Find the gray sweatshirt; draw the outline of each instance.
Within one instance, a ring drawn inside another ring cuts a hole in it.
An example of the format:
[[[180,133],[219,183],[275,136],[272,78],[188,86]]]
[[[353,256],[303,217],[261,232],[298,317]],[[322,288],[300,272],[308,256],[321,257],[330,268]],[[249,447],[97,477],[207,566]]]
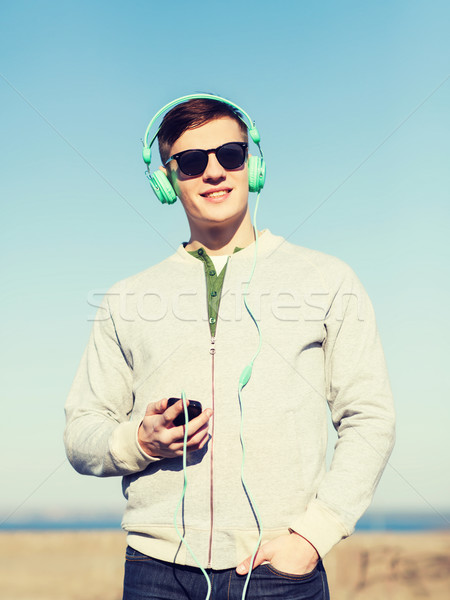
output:
[[[123,476],[123,491],[128,503],[122,523],[131,546],[157,559],[195,565],[176,534],[172,520],[183,489],[182,458],[162,459],[149,457],[137,442],[137,431],[149,402],[182,394],[214,409],[208,446],[188,455],[188,486],[179,524],[202,565],[216,569],[233,568],[253,551],[259,535],[254,513],[241,484],[240,409],[238,399],[238,379],[259,346],[256,328],[242,302],[252,265],[254,244],[230,257],[224,282],[215,340],[210,337],[203,263],[180,247],[176,253],[160,263],[113,286],[105,296],[94,323],[91,336],[67,400],[65,441],[68,458],[78,472],[99,476]],[[390,387],[371,303],[353,271],[339,259],[291,244],[265,230],[259,240],[258,260],[247,300],[262,330],[262,351],[254,363],[252,378],[242,392],[244,411],[243,431],[246,453],[245,480],[261,517],[263,543],[294,529],[312,543],[322,557],[342,538],[348,536],[369,504],[394,442],[394,416]],[[338,436],[330,469],[325,468],[328,405]]]

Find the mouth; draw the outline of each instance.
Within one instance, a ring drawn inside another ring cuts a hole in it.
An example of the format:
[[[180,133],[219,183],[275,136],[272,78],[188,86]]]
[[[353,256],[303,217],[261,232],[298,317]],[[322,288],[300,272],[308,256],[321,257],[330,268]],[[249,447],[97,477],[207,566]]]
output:
[[[230,188],[221,188],[219,189],[214,189],[208,190],[200,195],[205,198],[212,201],[220,201],[226,198],[231,193],[232,189]]]

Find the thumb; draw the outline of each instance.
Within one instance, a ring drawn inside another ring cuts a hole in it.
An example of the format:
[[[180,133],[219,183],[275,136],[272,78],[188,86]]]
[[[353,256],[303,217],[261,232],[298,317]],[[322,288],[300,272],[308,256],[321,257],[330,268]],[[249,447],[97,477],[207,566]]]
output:
[[[268,559],[264,549],[263,545],[256,554],[253,564],[252,569],[258,566]],[[252,557],[250,556],[237,566],[236,570],[238,574],[243,575],[247,574],[250,568],[251,561]]]

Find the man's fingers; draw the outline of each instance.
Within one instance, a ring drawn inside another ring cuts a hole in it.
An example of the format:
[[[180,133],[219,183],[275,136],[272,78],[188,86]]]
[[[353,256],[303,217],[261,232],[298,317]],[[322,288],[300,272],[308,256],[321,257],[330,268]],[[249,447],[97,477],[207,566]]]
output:
[[[263,545],[258,551],[255,557],[253,564],[253,569],[260,565],[265,561],[270,559],[266,556]],[[251,556],[249,556],[241,563],[240,563],[236,569],[237,573],[241,575],[247,574],[250,568]]]
[[[183,444],[176,444],[171,446],[170,447],[170,455],[175,456],[182,457],[184,448]],[[187,446],[187,452],[190,453],[199,450],[204,447],[208,440],[208,436],[204,436],[206,437],[198,444],[191,446]]]
[[[166,409],[163,414],[163,416],[166,426],[170,426],[175,418],[180,414],[184,412],[183,400],[182,402],[181,398],[179,401],[175,403],[171,406],[167,407],[167,400],[166,403]],[[189,405],[189,401],[187,399],[185,404]]]
[[[165,397],[164,399],[154,402],[149,403],[146,410],[146,415],[144,416],[150,416],[154,415],[163,414],[167,407],[167,403],[168,401]]]
[[[205,409],[199,416],[189,421],[188,426],[188,438],[189,440],[198,432],[203,429],[208,427],[208,422],[213,413],[211,409]],[[184,424],[171,429],[174,441],[180,441],[184,439],[185,428]]]
[[[169,407],[167,399],[163,399],[158,402],[148,404],[146,414],[141,424],[138,435],[139,442],[146,452],[152,456],[165,457],[181,456],[183,452],[185,425],[175,426],[173,422],[184,410],[183,401],[179,400]],[[207,408],[200,415],[189,422],[187,434],[187,451],[192,452],[204,447],[208,440],[208,422],[212,414],[212,410]]]
[[[198,430],[192,436],[188,437],[186,446],[188,452],[192,452],[203,448],[208,441],[210,437],[208,432],[209,428],[207,423]],[[183,455],[184,441],[184,435],[182,438],[174,439],[170,444],[169,449],[174,452],[179,456]],[[173,432],[179,429],[185,429],[182,425],[180,428],[175,428],[169,431]]]
[[[208,425],[206,422],[201,428],[196,431],[190,436],[188,436],[187,443],[187,447],[188,451],[192,451],[197,449],[204,445],[207,441],[209,436],[208,431]],[[171,448],[178,451],[183,449],[184,441],[184,433],[182,433],[180,437],[174,437],[171,444]],[[179,430],[183,432],[185,426],[180,426],[180,427],[172,429],[171,433]]]
[[[208,430],[208,424],[204,424],[199,430],[195,432],[192,436],[188,437],[187,446],[188,450],[196,449],[205,444],[209,437]]]
[[[207,428],[209,420],[214,412],[210,409],[205,409],[200,415],[189,422],[188,427],[188,437],[190,438],[197,432],[202,429],[206,427]]]

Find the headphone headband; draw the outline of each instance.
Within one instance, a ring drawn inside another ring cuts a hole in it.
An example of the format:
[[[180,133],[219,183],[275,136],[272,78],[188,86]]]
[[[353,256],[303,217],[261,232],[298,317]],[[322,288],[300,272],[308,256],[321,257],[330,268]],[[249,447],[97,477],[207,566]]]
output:
[[[161,108],[154,116],[151,120],[146,130],[144,138],[144,148],[143,150],[144,162],[149,163],[151,159],[151,148],[159,132],[159,127],[149,143],[148,140],[151,129],[153,125],[162,114],[168,111],[175,106],[193,99],[205,99],[216,100],[228,105],[237,110],[247,119],[248,123],[238,114],[236,115],[243,121],[247,128],[250,136],[255,143],[259,148],[260,138],[259,133],[255,126],[255,125],[248,113],[235,103],[219,96],[203,93],[198,94],[192,94],[180,97],[170,102]],[[148,161],[146,156],[146,155],[148,155]]]

